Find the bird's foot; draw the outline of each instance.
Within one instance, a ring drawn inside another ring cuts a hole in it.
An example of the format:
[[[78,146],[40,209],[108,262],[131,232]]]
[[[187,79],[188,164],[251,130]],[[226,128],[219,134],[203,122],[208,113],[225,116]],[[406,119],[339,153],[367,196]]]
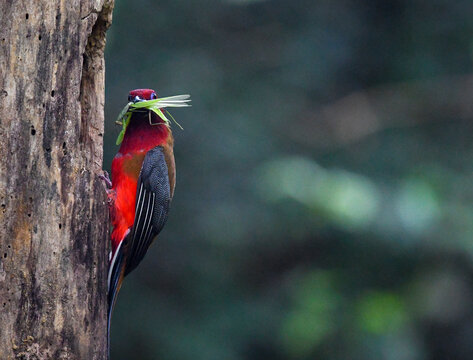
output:
[[[113,205],[115,201],[116,196],[116,192],[112,188],[112,184],[111,180],[107,171],[104,171],[102,175],[99,175],[99,177],[103,182],[104,187],[107,194],[107,202],[110,210],[111,210],[110,214],[112,215]]]
[[[107,192],[112,188],[112,182],[107,171],[104,171],[102,175],[99,175],[99,178],[103,181],[106,188]]]

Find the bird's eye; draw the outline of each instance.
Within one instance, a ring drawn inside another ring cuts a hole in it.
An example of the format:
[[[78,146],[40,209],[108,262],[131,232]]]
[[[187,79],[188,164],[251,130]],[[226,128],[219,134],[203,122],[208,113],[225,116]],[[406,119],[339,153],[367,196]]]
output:
[[[129,102],[133,101],[133,95],[128,95],[128,100]]]
[[[150,97],[151,100],[156,99],[157,99],[157,96],[155,92],[153,92]]]

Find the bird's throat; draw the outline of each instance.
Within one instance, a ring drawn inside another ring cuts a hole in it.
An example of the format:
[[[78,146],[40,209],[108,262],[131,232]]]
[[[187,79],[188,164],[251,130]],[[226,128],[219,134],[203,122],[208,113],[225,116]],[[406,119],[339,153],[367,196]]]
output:
[[[132,153],[140,151],[147,151],[157,146],[166,144],[171,134],[171,131],[156,114],[152,113],[150,114],[147,112],[134,113],[132,116],[119,151],[122,154]]]

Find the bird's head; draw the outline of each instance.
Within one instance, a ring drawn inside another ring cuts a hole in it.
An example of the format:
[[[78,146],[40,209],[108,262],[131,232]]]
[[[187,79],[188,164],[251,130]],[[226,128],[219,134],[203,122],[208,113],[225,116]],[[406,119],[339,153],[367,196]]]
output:
[[[157,99],[157,95],[155,91],[151,89],[136,89],[129,92],[128,99],[129,102],[137,103],[138,102]]]
[[[119,115],[116,123],[122,126],[122,130],[117,139],[117,146],[121,143],[124,137],[127,128],[131,120],[132,114],[136,112],[148,114],[144,117],[149,120],[149,126],[162,125],[169,127],[170,129],[170,120],[165,116],[168,115],[180,128],[180,126],[166,109],[170,107],[185,107],[189,106],[190,99],[190,95],[180,95],[161,98],[158,98],[156,92],[151,89],[136,89],[129,92],[127,105],[124,108]]]

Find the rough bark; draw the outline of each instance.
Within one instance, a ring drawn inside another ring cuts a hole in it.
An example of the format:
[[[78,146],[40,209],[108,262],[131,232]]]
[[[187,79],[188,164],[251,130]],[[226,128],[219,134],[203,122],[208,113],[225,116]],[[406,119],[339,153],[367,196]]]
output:
[[[111,21],[113,0],[37,0],[33,1],[1,0],[0,8],[0,359],[106,359],[106,280],[108,241],[107,212],[103,187],[97,176],[102,166],[104,83],[104,58],[105,32]]]

